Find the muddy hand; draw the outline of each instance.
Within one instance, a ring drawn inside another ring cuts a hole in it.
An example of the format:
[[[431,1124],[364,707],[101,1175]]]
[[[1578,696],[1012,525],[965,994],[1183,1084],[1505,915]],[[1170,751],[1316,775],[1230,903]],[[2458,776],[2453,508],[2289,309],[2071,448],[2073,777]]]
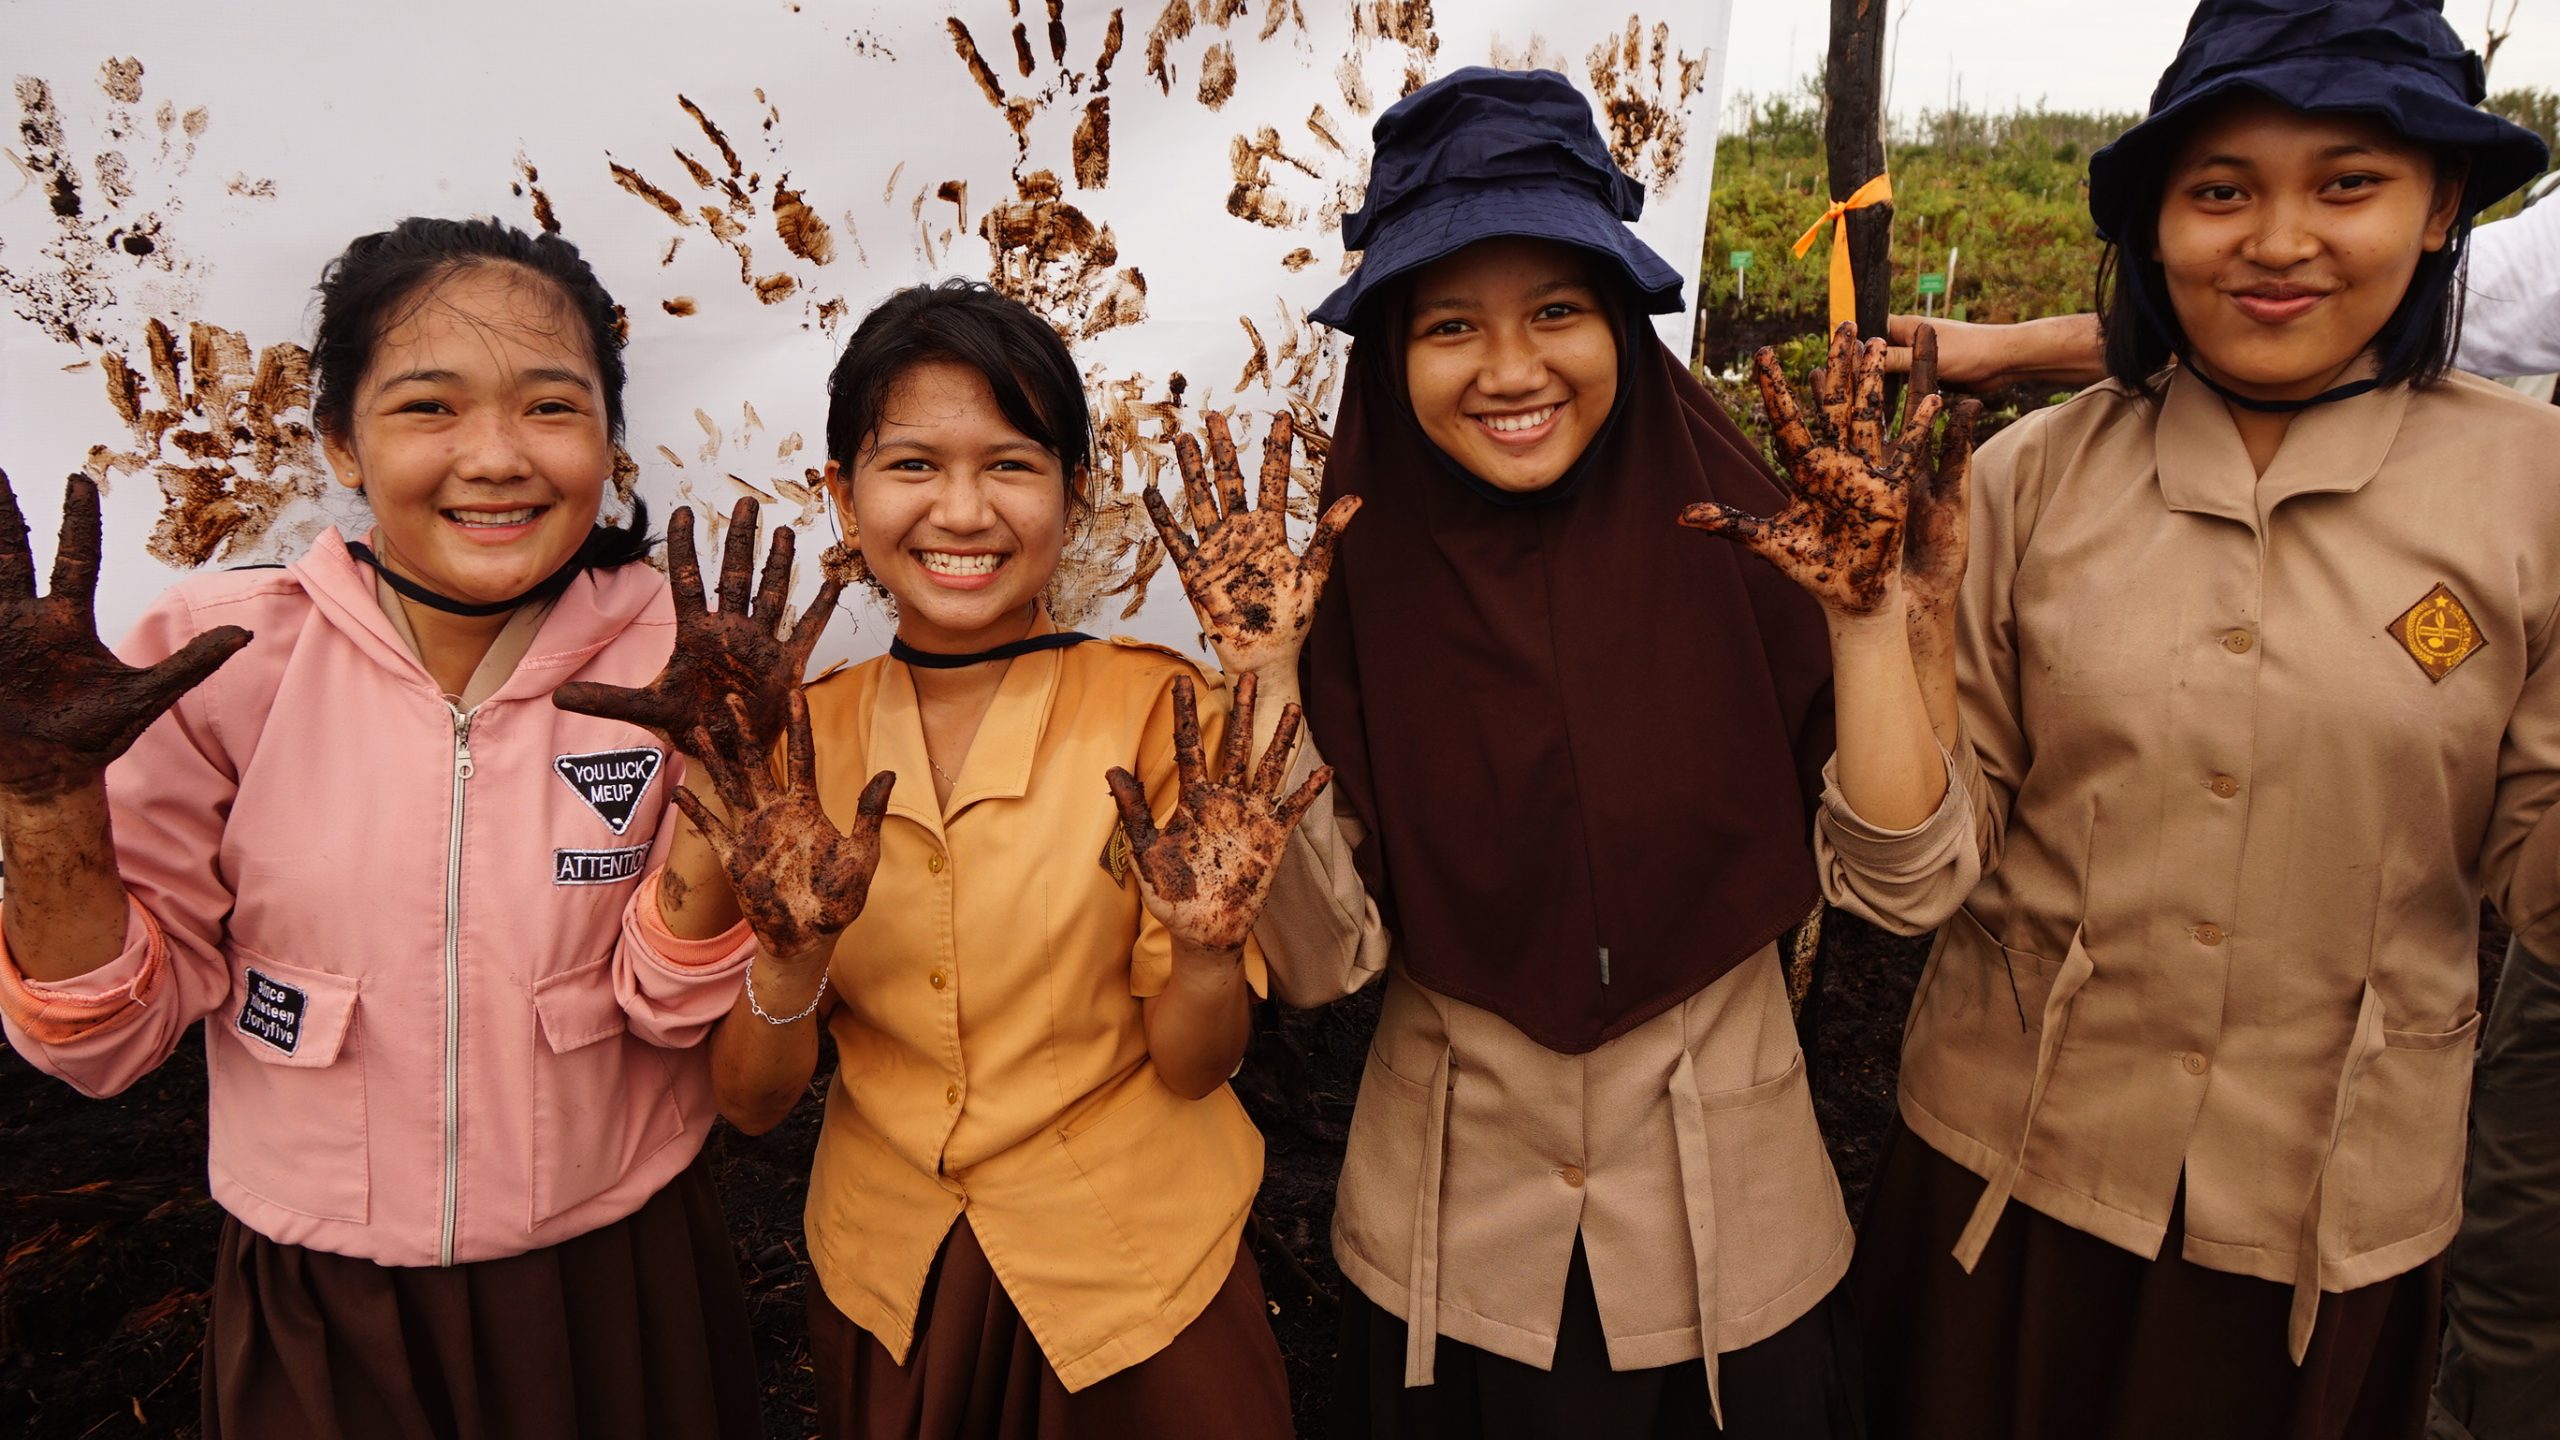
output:
[[[766,955],[796,957],[836,936],[862,913],[879,857],[881,825],[896,778],[893,772],[877,772],[859,795],[850,831],[839,831],[821,806],[806,699],[796,688],[786,696],[785,778],[778,782],[762,761],[742,763],[696,730],[688,748],[708,770],[726,813],[716,813],[689,788],[679,787],[673,797],[720,860],[741,909]]]
[[[1319,767],[1293,793],[1281,794],[1300,722],[1298,706],[1287,706],[1259,765],[1248,774],[1256,681],[1249,672],[1236,682],[1236,702],[1215,773],[1205,770],[1194,691],[1188,676],[1174,680],[1175,754],[1180,791],[1176,810],[1160,827],[1155,823],[1142,783],[1126,769],[1112,768],[1106,779],[1121,816],[1148,909],[1180,940],[1205,950],[1232,950],[1241,946],[1264,906],[1291,830],[1333,775],[1330,767]]]
[[[1289,550],[1286,528],[1293,423],[1287,414],[1274,415],[1263,449],[1258,508],[1248,508],[1239,460],[1224,417],[1213,412],[1206,418],[1210,464],[1204,468],[1199,447],[1187,433],[1174,437],[1191,523],[1189,532],[1154,487],[1143,498],[1221,665],[1232,676],[1292,664],[1309,625],[1343,530],[1360,507],[1359,497],[1340,498],[1320,518],[1303,558]]]
[[[796,537],[790,526],[775,531],[759,584],[755,584],[754,551],[762,512],[756,500],[741,498],[731,515],[715,605],[708,610],[695,540],[694,516],[689,506],[675,509],[668,531],[668,571],[676,609],[677,637],[664,671],[648,686],[636,689],[588,682],[563,684],[553,700],[562,709],[633,723],[656,733],[671,746],[682,748],[686,736],[700,730],[737,757],[760,761],[783,731],[786,698],[801,683],[812,651],[850,574],[850,553],[839,546],[826,554],[821,590],[784,637]],[[739,734],[727,702],[732,695],[744,699],[745,726]]]
[[[1980,402],[1967,398],[1953,407],[1933,463],[1915,466],[1910,478],[1901,575],[1914,638],[1950,635],[1957,595],[1966,564],[1968,535],[1966,487],[1975,429],[1981,410]],[[1920,325],[1913,334],[1909,405],[1938,392],[1937,336],[1932,326]]]
[[[1934,393],[1914,393],[1898,435],[1888,438],[1884,405],[1883,341],[1859,344],[1854,326],[1844,323],[1832,337],[1829,363],[1812,376],[1818,416],[1807,418],[1769,348],[1756,352],[1754,366],[1764,406],[1793,494],[1776,516],[1762,518],[1710,501],[1688,506],[1679,523],[1737,540],[1776,566],[1836,614],[1855,616],[1876,614],[1894,603],[1903,560],[1903,536],[1912,477],[1925,467],[1930,435],[1944,402]]]
[[[69,477],[49,595],[37,597],[30,536],[5,473],[0,473],[0,793],[27,800],[51,799],[90,783],[183,695],[250,640],[250,632],[235,626],[213,628],[149,669],[135,669],[118,660],[96,636],[94,598],[101,558],[102,527],[97,486],[83,475]]]

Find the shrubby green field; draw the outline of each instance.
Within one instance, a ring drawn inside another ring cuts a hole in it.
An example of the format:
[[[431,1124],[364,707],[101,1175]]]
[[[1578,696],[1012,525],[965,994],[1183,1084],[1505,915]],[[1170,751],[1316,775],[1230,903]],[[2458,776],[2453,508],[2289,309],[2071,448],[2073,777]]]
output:
[[[2010,321],[2089,309],[2100,250],[2084,204],[2087,157],[2139,117],[2032,109],[1996,114],[1960,109],[1927,112],[1889,134],[1888,152],[1895,196],[1893,310],[1918,311],[1918,275],[1944,271],[1950,248],[1959,253],[1949,293],[1936,298],[1941,312],[1975,320]],[[1705,321],[1699,358],[1708,372],[1729,372],[1761,344],[1777,344],[1796,374],[1816,360],[1826,316],[1827,234],[1800,260],[1789,249],[1829,202],[1822,160],[1822,98],[1818,79],[1810,77],[1785,94],[1733,96],[1718,145],[1709,222],[1700,263]],[[2560,93],[2526,89],[2496,93],[2487,106],[2553,139],[2560,133]],[[1748,250],[1754,256],[1739,298],[1729,255]],[[2501,218],[2519,207],[2511,198],[2483,218]],[[2043,397],[2003,397],[2005,409]]]

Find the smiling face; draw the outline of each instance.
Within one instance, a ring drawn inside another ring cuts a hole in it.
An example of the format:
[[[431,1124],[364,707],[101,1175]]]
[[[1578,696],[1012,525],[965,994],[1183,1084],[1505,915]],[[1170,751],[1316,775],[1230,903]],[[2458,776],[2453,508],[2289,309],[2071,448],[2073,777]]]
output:
[[[558,569],[582,545],[596,519],[614,459],[598,370],[583,328],[551,281],[512,265],[483,263],[435,279],[378,338],[354,391],[349,433],[324,437],[324,448],[340,482],[363,491],[376,519],[375,548],[391,571],[453,599],[489,604],[522,595]]]
[[[2268,400],[2309,398],[2339,382],[2398,309],[2421,257],[2445,246],[2458,207],[2463,177],[2377,120],[2349,114],[2302,112],[2257,96],[2220,106],[2200,121],[2168,166],[2153,254],[2164,270],[2170,302],[2193,357],[2218,381],[2240,394]]]
[[[1477,242],[1421,270],[1411,285],[1404,354],[1409,400],[1424,431],[1434,444],[1475,476],[1504,491],[1526,494],[1557,483],[1581,455],[1612,409],[1618,381],[1618,350],[1615,332],[1594,277],[1599,260],[1580,249],[1537,239],[1506,237]]]
[[[966,654],[1026,634],[1039,597],[1057,571],[1067,535],[1066,470],[1059,456],[1007,422],[985,378],[973,368],[949,361],[926,361],[907,370],[890,389],[874,433],[865,438],[849,474],[832,460],[826,469],[829,486],[873,576],[898,602],[898,634],[918,649]]]

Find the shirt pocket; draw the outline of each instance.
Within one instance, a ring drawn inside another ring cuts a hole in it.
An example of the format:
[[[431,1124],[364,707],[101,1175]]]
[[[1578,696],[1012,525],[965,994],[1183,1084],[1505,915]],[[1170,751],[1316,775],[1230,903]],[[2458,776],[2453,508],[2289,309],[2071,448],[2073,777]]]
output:
[[[1107,1107],[1074,1130],[1059,1130],[1058,1142],[1122,1244],[1125,1272],[1147,1277],[1160,1303],[1170,1298],[1200,1262],[1228,1258],[1208,1255],[1205,1243],[1241,1219],[1260,1181],[1263,1155],[1261,1138],[1229,1088],[1223,1085],[1201,1099],[1189,1100],[1167,1088],[1149,1065],[1128,1082],[1133,1097]]]
[[[1702,1200],[1712,1207],[1719,1324],[1744,1317],[1773,1296],[1788,1292],[1842,1247],[1849,1228],[1843,1199],[1823,1144],[1801,1051],[1776,1075],[1743,1088],[1697,1091],[1699,1135],[1682,1149],[1683,1179],[1695,1234]]]
[[[631,1033],[615,994],[609,959],[539,979],[531,989],[537,1034],[533,1037],[529,1171],[531,1177],[529,1225],[535,1228],[608,1190],[683,1131],[683,1117],[667,1055]]]
[[[2324,1187],[2339,1227],[2328,1253],[2342,1260],[2453,1225],[2459,1214],[2474,1045],[2481,1019],[2476,1012],[2454,1029],[2442,1032],[2383,1031],[2383,1046],[2356,1080]]]
[[[369,1217],[368,1105],[364,1057],[355,1022],[362,983],[354,977],[292,965],[234,942],[233,1000],[215,1016],[207,1047],[209,1083],[209,1166],[223,1181],[280,1208],[321,1219],[364,1223]]]

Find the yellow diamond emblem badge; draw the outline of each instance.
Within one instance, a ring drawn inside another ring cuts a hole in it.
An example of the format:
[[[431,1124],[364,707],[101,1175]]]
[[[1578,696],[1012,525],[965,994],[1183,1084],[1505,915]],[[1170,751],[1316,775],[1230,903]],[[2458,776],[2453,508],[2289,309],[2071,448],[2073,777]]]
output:
[[[2462,602],[2442,583],[2438,583],[2429,593],[2394,621],[2390,631],[2433,683],[2439,681],[2488,643]]]

